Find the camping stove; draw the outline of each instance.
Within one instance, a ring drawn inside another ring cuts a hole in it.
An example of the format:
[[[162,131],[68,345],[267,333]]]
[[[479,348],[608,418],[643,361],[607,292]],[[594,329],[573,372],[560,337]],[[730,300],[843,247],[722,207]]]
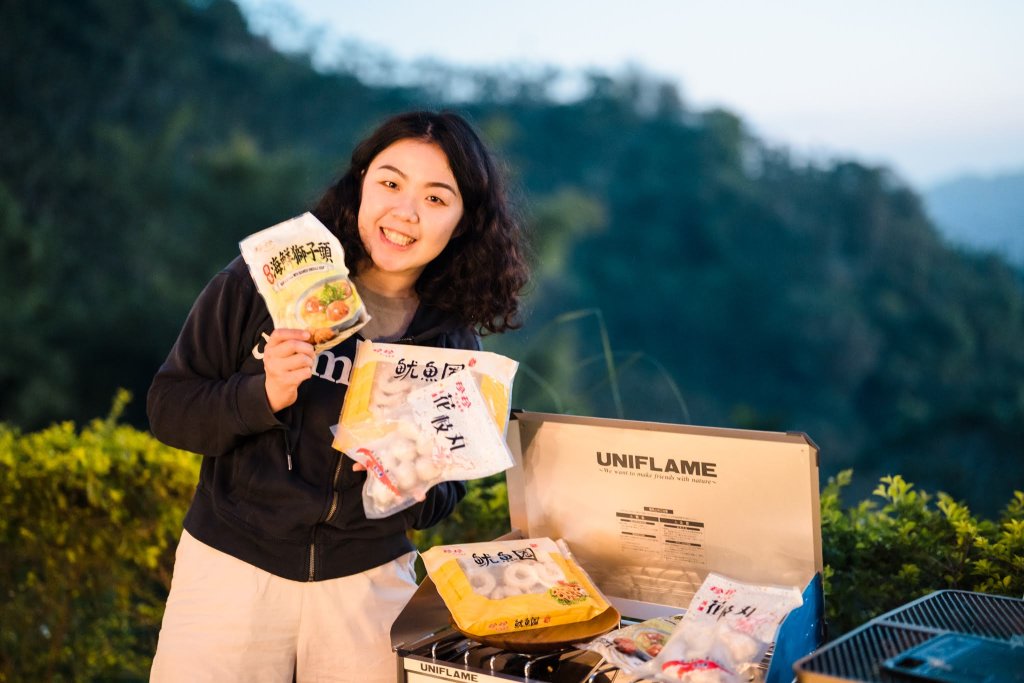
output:
[[[642,683],[648,680],[637,678],[608,663],[599,654],[586,650],[570,648],[548,653],[521,653],[489,647],[469,639],[450,628],[445,628],[399,650],[399,681],[406,683],[427,683],[433,681],[472,681],[476,683],[486,683],[512,680],[521,682],[580,683]],[[770,652],[760,666],[762,677],[769,666],[771,656]]]

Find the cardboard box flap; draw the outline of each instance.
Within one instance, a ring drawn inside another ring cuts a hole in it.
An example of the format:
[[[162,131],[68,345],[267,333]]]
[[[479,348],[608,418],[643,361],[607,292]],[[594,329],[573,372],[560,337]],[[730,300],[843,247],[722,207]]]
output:
[[[507,437],[517,465],[507,472],[511,525],[528,537],[564,538],[594,581],[624,615],[640,618],[684,610],[709,570],[740,580],[766,584],[806,586],[822,568],[817,447],[803,434],[724,429],[525,412],[514,413]]]

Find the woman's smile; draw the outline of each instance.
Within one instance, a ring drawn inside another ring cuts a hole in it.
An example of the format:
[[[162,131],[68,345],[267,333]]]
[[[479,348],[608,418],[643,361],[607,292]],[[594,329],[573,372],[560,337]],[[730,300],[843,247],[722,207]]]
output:
[[[387,242],[399,247],[407,247],[414,243],[417,239],[386,227],[381,227],[381,234]]]

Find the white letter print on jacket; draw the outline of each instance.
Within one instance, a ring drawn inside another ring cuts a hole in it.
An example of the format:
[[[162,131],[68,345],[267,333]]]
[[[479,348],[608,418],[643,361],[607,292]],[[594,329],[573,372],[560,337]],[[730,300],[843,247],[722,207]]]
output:
[[[334,354],[331,349],[326,349],[317,354],[313,375],[325,380],[348,386],[353,363],[353,359],[346,356]],[[257,343],[252,350],[253,357],[258,360],[262,360],[264,355],[261,343]],[[265,332],[262,338],[267,339]]]

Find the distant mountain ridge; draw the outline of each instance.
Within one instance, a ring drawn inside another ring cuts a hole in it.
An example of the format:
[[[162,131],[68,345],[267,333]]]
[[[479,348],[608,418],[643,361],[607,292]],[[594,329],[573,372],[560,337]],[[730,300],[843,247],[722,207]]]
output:
[[[1024,168],[1016,171],[986,176],[964,175],[933,185],[922,192],[926,210],[942,234],[952,242],[987,251],[997,251],[1017,266],[1024,267]]]

